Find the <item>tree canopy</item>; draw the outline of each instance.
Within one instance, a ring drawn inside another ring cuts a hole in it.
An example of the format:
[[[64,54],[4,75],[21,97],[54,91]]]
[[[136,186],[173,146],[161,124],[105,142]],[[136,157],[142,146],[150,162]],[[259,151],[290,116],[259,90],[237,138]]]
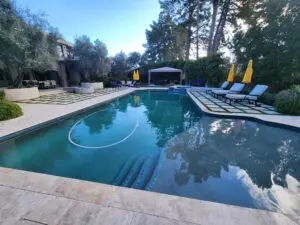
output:
[[[143,61],[148,63],[179,60],[183,60],[188,61],[189,57],[198,59],[200,54],[206,52],[208,56],[224,52],[224,48],[228,48],[226,52],[231,54],[232,61],[245,67],[249,59],[254,59],[254,82],[261,83],[271,84],[273,90],[279,90],[300,82],[300,46],[299,42],[300,18],[300,5],[298,0],[277,0],[279,1],[269,0],[264,1],[254,0],[160,0],[161,8],[161,12],[157,21],[153,22],[150,29],[146,30],[146,36],[145,53],[142,57]]]
[[[8,0],[2,0],[0,3],[0,69],[7,77],[12,86],[20,86],[22,78],[25,74],[34,71],[43,72],[47,70],[56,70],[57,62],[56,64],[57,56],[57,40],[60,36],[56,29],[55,29],[49,25],[43,14],[33,14],[27,9],[25,10],[16,8],[12,2]]]
[[[108,51],[106,45],[98,39],[96,39],[93,44],[89,37],[85,35],[75,38],[75,43],[72,52],[75,58],[80,71],[86,75],[86,79],[90,80],[97,80],[104,76],[106,76],[110,73],[111,69],[111,62],[108,56]]]

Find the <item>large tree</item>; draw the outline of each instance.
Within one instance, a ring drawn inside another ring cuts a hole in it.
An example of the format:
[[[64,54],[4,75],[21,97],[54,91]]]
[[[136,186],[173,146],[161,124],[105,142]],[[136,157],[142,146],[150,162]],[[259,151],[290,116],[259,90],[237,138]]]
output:
[[[21,86],[23,77],[25,74],[29,74],[33,71],[42,72],[49,70],[55,70],[57,63],[56,64],[57,57],[56,42],[59,37],[58,32],[50,26],[45,18],[42,14],[32,14],[28,9],[26,10],[17,9],[11,1],[7,0],[2,0],[0,3],[0,68],[3,74],[6,74],[11,85],[17,87]]]
[[[142,57],[140,53],[135,51],[136,52],[133,52],[129,53],[127,60],[127,63],[130,69],[134,69],[139,67],[141,62],[141,57]]]
[[[265,1],[251,0],[246,0],[239,6],[237,17],[243,22],[238,28],[233,41],[233,49],[239,62],[245,62],[251,58],[254,60],[254,78],[255,82],[270,84],[273,89],[276,90],[288,87],[293,84],[300,83],[300,8],[299,0],[287,0],[275,1],[269,0]]]
[[[84,75],[85,79],[94,81],[99,79],[104,76],[108,75],[111,69],[111,63],[108,57],[108,51],[106,45],[98,39],[96,39],[93,44],[89,37],[85,35],[75,38],[75,43],[72,51],[77,63],[79,69]]]
[[[112,68],[111,72],[113,76],[124,77],[125,77],[129,69],[129,67],[127,63],[127,56],[122,50],[121,52],[115,55],[112,59]]]

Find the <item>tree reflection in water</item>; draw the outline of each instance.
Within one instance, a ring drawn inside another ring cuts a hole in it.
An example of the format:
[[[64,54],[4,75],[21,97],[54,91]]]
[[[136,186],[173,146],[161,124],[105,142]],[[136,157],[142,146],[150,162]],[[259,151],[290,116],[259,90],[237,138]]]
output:
[[[231,165],[237,166],[246,171],[256,185],[262,188],[270,188],[272,184],[271,174],[274,174],[273,179],[275,183],[284,187],[287,185],[285,179],[286,175],[289,174],[299,180],[300,178],[300,172],[297,166],[300,162],[300,154],[299,150],[300,142],[300,138],[298,134],[294,132],[247,121],[239,120],[216,119],[209,117],[203,117],[196,125],[186,131],[175,136],[166,146],[168,159],[173,159],[180,158],[180,165],[175,174],[175,180],[178,185],[185,185],[192,176],[195,182],[201,182],[205,181],[210,177],[220,177],[222,169],[228,172],[228,167]]]

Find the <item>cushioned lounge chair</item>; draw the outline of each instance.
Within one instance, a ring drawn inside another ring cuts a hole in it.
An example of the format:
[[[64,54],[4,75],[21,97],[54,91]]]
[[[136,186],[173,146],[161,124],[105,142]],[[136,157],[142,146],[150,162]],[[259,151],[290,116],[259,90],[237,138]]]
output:
[[[256,85],[248,95],[236,94],[226,94],[226,99],[228,99],[230,104],[233,102],[231,101],[245,101],[245,100],[249,102],[250,103],[254,102],[256,106],[259,106],[258,102],[257,102],[260,96],[262,96],[264,92],[268,89],[268,86],[266,85]]]
[[[206,88],[205,87],[205,91],[208,93],[213,91],[214,90],[222,90],[226,89],[229,85],[229,82],[225,81],[224,81],[222,85],[218,88],[208,88],[210,87]]]
[[[228,90],[212,90],[212,94],[216,97],[221,96],[225,96],[227,94],[237,94],[239,93],[244,89],[245,85],[246,84],[240,83],[234,83],[232,87]]]

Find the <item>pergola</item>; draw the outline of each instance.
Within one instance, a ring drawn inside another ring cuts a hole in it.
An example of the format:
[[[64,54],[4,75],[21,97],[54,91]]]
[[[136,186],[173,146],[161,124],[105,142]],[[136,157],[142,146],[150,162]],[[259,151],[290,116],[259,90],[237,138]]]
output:
[[[180,73],[180,84],[182,83],[183,75],[183,71],[180,69],[173,68],[169,67],[161,67],[163,68],[152,69],[148,71],[148,85],[150,85],[151,81],[151,73]]]

